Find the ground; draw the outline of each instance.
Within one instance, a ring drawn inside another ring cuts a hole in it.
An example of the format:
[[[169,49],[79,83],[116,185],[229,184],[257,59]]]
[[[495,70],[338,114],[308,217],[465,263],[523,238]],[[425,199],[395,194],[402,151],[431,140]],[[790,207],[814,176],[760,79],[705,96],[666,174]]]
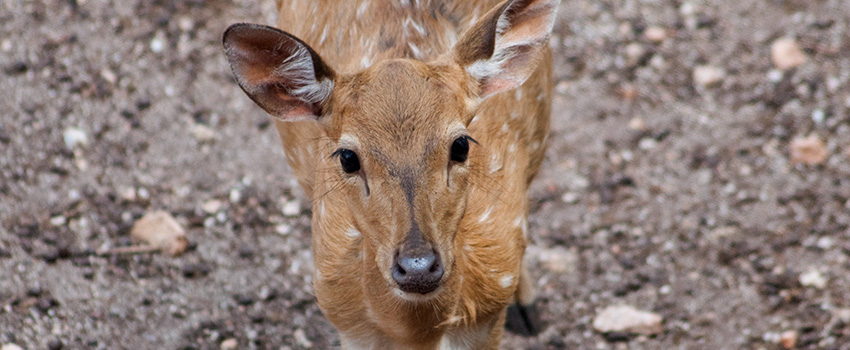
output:
[[[850,9],[845,0],[564,0],[552,40],[557,81],[551,138],[543,169],[531,188],[529,260],[538,289],[543,332],[534,337],[505,336],[504,349],[779,349],[783,333],[797,335],[797,349],[850,349],[850,60]],[[128,0],[2,1],[0,8],[0,162],[0,345],[13,343],[28,349],[214,349],[233,337],[241,349],[329,348],[339,339],[317,307],[311,293],[310,206],[290,174],[274,128],[232,80],[219,40],[227,24],[243,21],[273,23],[272,1]],[[132,244],[128,229],[141,214],[158,209],[172,213],[188,232],[189,251],[178,257],[154,254],[108,257],[95,254],[100,250]],[[594,317],[603,307],[626,304],[664,316],[663,331],[658,335],[600,334],[591,327]],[[792,38],[803,51],[805,63],[780,70],[771,59],[771,45],[781,38]],[[823,142],[825,157],[809,156],[810,165],[791,155],[799,139],[813,135]]]

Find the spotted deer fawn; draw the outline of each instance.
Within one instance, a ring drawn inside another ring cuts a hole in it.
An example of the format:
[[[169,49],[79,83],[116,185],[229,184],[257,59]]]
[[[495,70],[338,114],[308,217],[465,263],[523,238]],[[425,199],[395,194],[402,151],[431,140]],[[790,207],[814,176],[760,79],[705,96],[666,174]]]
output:
[[[312,234],[315,267],[313,282],[319,307],[337,329],[344,349],[493,349],[499,346],[509,304],[527,308],[535,298],[523,261],[527,232],[528,186],[541,165],[547,137],[552,94],[551,55],[548,44],[559,0],[278,0],[279,29],[255,24],[234,24],[224,33],[223,44],[237,82],[249,97],[274,118],[291,169],[313,203]]]

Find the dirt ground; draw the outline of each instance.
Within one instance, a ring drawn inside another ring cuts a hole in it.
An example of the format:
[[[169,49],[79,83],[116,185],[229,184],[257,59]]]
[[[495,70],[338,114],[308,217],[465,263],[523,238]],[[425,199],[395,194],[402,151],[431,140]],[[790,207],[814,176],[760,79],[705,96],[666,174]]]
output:
[[[553,39],[557,81],[551,141],[544,166],[529,194],[532,201],[530,262],[539,290],[543,333],[533,338],[506,335],[504,349],[776,349],[794,333],[798,349],[850,349],[850,7],[846,0],[563,0]],[[232,82],[219,39],[228,24],[244,21],[274,23],[273,1],[129,0],[0,1],[0,163],[0,345],[13,343],[27,349],[218,349],[223,340],[235,338],[240,349],[323,349],[338,346],[338,337],[316,306],[311,290],[310,207],[291,176],[271,122]],[[95,251],[131,244],[129,228],[140,215],[158,208],[170,212],[187,230],[191,250],[175,259],[162,254],[102,257]],[[626,304],[664,316],[663,332],[653,336],[597,333],[591,326],[594,317],[604,306]],[[780,38],[793,38],[807,59],[797,67],[780,71],[771,60],[771,45]],[[796,140],[812,135],[823,141],[826,157],[805,165],[791,159]]]

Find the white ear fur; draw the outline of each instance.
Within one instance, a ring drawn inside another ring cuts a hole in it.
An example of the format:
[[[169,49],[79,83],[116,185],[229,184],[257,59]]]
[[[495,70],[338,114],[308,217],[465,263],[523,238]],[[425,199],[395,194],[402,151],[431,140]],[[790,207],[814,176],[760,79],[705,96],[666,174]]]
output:
[[[513,89],[521,85],[533,72],[541,56],[540,54],[548,44],[548,39],[554,25],[557,10],[560,0],[513,0],[498,15],[498,19],[494,25],[487,29],[495,31],[495,37],[491,57],[483,57],[465,66],[466,73],[481,82],[481,97],[485,98],[497,93]],[[466,35],[483,35],[474,31]]]

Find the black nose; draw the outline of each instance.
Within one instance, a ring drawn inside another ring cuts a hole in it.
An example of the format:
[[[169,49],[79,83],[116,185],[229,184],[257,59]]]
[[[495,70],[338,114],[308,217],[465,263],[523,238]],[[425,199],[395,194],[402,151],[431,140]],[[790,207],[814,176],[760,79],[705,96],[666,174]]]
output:
[[[426,294],[437,289],[444,272],[442,264],[438,255],[431,248],[424,253],[415,253],[411,252],[405,255],[405,248],[396,253],[392,270],[392,277],[397,283],[400,289],[409,293],[413,293]]]

